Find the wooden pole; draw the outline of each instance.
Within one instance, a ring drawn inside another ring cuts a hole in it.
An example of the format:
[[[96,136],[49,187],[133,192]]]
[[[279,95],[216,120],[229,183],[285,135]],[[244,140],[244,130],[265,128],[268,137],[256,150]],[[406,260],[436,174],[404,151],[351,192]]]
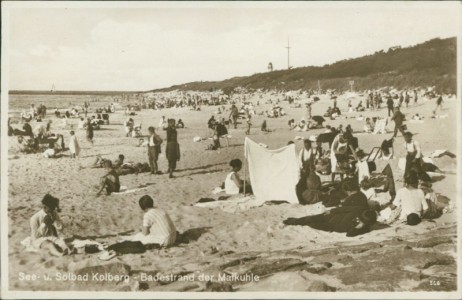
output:
[[[246,194],[246,168],[247,159],[246,155],[247,157],[246,153],[247,154],[245,151],[244,155],[245,153],[244,158],[244,197]],[[244,146],[244,148],[246,152],[246,148]]]

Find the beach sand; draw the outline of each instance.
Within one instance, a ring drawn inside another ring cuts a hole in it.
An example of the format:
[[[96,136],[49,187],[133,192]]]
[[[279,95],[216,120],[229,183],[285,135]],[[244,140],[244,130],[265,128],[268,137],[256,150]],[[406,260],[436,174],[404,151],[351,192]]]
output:
[[[98,154],[113,160],[123,153],[127,161],[147,162],[147,148],[137,147],[138,138],[126,138],[122,123],[126,119],[121,106],[118,111],[110,116],[110,124],[95,132],[94,146],[85,140],[85,131],[75,129],[82,151],[78,159],[70,159],[67,152],[59,159],[46,159],[40,154],[23,154],[9,153],[8,168],[8,220],[9,289],[16,290],[175,291],[443,291],[456,290],[456,211],[449,212],[438,219],[424,222],[414,227],[398,224],[349,239],[344,234],[324,232],[301,226],[279,227],[283,219],[316,213],[316,207],[289,204],[267,205],[236,213],[191,206],[202,197],[214,197],[212,190],[223,182],[229,171],[228,161],[235,158],[244,159],[244,124],[230,131],[229,148],[222,139],[222,148],[217,151],[205,151],[211,140],[193,143],[194,136],[207,136],[207,120],[217,108],[202,106],[202,111],[190,111],[187,107],[158,110],[143,110],[133,117],[136,123],[141,122],[146,136],[148,126],[157,126],[161,116],[183,120],[187,128],[177,130],[182,154],[174,180],[168,178],[164,152],[159,159],[159,166],[164,175],[134,174],[120,177],[121,184],[137,191],[126,194],[96,197],[90,193],[104,170],[87,168]],[[63,237],[89,238],[110,243],[117,241],[119,235],[140,230],[143,213],[138,205],[138,199],[145,194],[151,195],[157,205],[170,215],[179,232],[188,237],[188,241],[172,248],[119,256],[107,262],[98,261],[97,254],[81,254],[56,258],[40,253],[26,252],[20,242],[30,234],[29,219],[40,207],[41,199],[46,192],[60,198],[61,216],[64,223]],[[445,102],[444,119],[429,119],[436,100],[421,100],[418,105],[402,109],[408,119],[416,112],[425,117],[423,125],[408,123],[408,128],[421,144],[424,155],[441,148],[457,154],[457,106],[455,100]],[[273,149],[284,146],[295,137],[322,133],[325,129],[300,132],[289,131],[287,123],[292,117],[297,121],[305,115],[305,108],[290,108],[286,101],[281,103],[288,116],[275,119],[253,116],[250,138]],[[456,159],[444,157],[434,159],[436,166],[454,171],[433,185],[435,191],[449,198],[454,204],[457,200]],[[57,280],[56,274],[77,273],[83,270],[130,275],[130,282]],[[328,125],[350,124],[355,131],[361,131],[365,121],[357,121],[354,116],[385,116],[387,111],[383,108],[377,112],[344,114],[348,119],[327,120]],[[382,135],[358,135],[360,147],[367,152],[393,133]],[[313,115],[322,115],[331,102],[326,95],[313,105]],[[177,275],[177,281],[159,280],[146,280],[146,274]],[[52,132],[64,134],[66,145],[69,139],[69,130],[57,130],[57,121],[49,110],[48,117],[53,119]],[[395,156],[404,156],[404,141],[400,134],[395,143]],[[254,274],[254,278],[225,278],[217,276],[224,273],[237,275]],[[395,159],[390,162],[396,179],[403,177]],[[260,126],[265,118],[272,133],[261,133]],[[10,97],[10,113],[18,115],[19,109]],[[21,273],[42,276],[35,280],[25,280]],[[338,105],[344,113],[348,101],[339,99]],[[257,112],[268,109],[270,105],[262,104],[256,108]],[[50,282],[44,279],[45,273],[54,276]],[[297,154],[303,141],[296,141]],[[193,280],[178,280],[189,275]],[[387,163],[379,162],[378,171]],[[228,118],[228,111],[218,117]],[[397,181],[397,189],[402,187],[402,181]],[[257,99],[262,103],[270,96]],[[69,122],[77,126],[77,118]],[[363,97],[352,100],[354,105]],[[393,124],[388,125],[389,133],[393,128]],[[15,137],[8,137],[10,145]],[[159,133],[165,140],[165,131]]]

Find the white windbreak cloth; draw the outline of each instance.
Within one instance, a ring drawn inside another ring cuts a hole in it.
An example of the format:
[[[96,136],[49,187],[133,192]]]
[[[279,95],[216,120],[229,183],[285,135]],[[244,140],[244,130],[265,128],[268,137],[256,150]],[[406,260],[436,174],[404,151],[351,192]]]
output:
[[[273,200],[286,201],[290,203],[299,203],[296,193],[295,187],[299,180],[300,171],[294,144],[289,145],[275,150],[269,150],[261,146],[248,138],[245,138],[245,155],[248,161],[248,167],[253,193],[258,201],[269,201]]]

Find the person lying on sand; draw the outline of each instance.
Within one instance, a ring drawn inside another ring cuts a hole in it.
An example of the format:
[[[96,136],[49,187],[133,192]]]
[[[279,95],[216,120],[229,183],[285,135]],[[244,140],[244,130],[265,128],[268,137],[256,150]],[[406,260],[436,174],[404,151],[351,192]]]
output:
[[[104,168],[105,166],[105,162],[111,160],[103,158],[101,155],[97,155],[95,162],[89,167],[94,168]],[[124,163],[125,156],[123,154],[119,154],[118,159],[115,160],[112,164],[113,164],[113,168],[117,168],[121,167]]]
[[[55,148],[54,144],[50,143],[47,149],[43,152],[43,156],[46,158],[55,158],[57,153],[59,152],[59,150]]]
[[[315,215],[299,218],[289,218],[283,221],[283,224],[288,225],[300,225],[309,226],[315,229],[332,232],[346,232],[349,237],[366,233],[370,231],[371,227],[376,221],[377,216],[375,212],[371,211],[368,206],[366,196],[360,192],[358,184],[352,178],[344,181],[342,188],[348,196],[339,207],[333,209],[322,214]]]
[[[139,200],[139,206],[144,212],[142,224],[142,231],[132,236],[124,237],[123,240],[134,241],[140,241],[143,245],[152,244],[158,244],[163,247],[170,247],[175,244],[177,236],[176,228],[168,214],[162,209],[154,207],[154,200],[148,195],[144,195]]]
[[[62,239],[58,237],[58,230],[62,230],[63,226],[58,214],[59,210],[59,200],[49,194],[46,194],[41,201],[42,205],[42,209],[33,215],[30,220],[31,238],[32,246],[36,249],[41,249],[46,251],[53,256],[61,256],[73,253]]]
[[[238,172],[241,170],[242,166],[242,161],[239,159],[232,159],[229,164],[232,168],[232,172],[228,174],[223,185],[225,190],[226,194],[231,195],[236,195],[244,192],[244,187],[245,185],[246,193],[252,193],[251,187],[249,183],[245,182],[239,178]]]
[[[104,163],[105,168],[107,172],[105,175],[100,178],[100,184],[99,189],[96,194],[96,196],[99,196],[104,189],[106,190],[106,194],[109,195],[114,192],[119,192],[120,190],[120,185],[119,176],[116,171],[113,167],[111,161],[107,160]]]

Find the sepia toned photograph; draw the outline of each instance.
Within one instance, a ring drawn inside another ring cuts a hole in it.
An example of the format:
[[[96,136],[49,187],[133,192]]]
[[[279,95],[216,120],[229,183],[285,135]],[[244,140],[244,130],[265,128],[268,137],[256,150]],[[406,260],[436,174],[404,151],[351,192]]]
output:
[[[1,112],[1,299],[111,299],[212,298],[457,299],[462,298],[460,274],[461,167],[461,88],[460,45],[462,2],[388,2],[245,2],[2,1]]]

